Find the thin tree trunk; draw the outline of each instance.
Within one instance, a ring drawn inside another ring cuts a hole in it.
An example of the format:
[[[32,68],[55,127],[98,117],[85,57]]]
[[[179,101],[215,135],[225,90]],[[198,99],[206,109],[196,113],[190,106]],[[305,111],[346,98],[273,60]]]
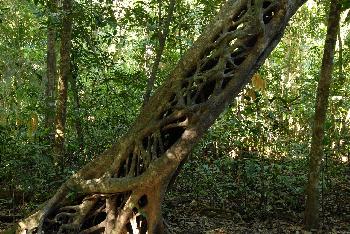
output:
[[[108,150],[95,160],[88,164],[63,184],[52,198],[37,212],[19,223],[18,233],[34,232],[39,233],[148,233],[153,234],[164,233],[164,229],[161,206],[169,181],[195,145],[215,120],[240,92],[278,43],[290,18],[305,1],[301,0],[283,0],[255,1],[247,0],[233,1],[229,0],[222,8],[214,20],[179,62],[169,78],[155,93],[146,104],[129,132]]]
[[[59,167],[63,167],[64,157],[65,126],[66,120],[67,98],[68,85],[68,81],[71,77],[71,63],[70,59],[71,49],[72,19],[72,4],[71,0],[63,0],[63,12],[61,36],[60,63],[60,74],[58,80],[58,94],[56,106],[55,127],[55,133],[54,156],[55,162]]]
[[[159,13],[159,33],[158,42],[159,44],[156,53],[156,57],[154,62],[152,68],[149,79],[148,80],[146,91],[144,96],[143,105],[144,106],[148,101],[150,97],[152,91],[154,87],[154,85],[158,70],[161,60],[165,46],[166,40],[168,36],[169,32],[170,25],[172,20],[175,8],[176,0],[170,0],[170,2],[168,8],[167,17],[163,26],[163,28],[161,23],[162,19],[161,14],[161,4],[162,0],[161,0],[159,4],[160,8]]]
[[[340,26],[339,27],[338,32],[338,36],[339,52],[339,83],[338,81],[340,89],[343,85],[344,85],[346,76],[345,75],[343,72],[343,42],[342,42]]]
[[[56,55],[56,29],[54,19],[54,15],[57,11],[57,0],[48,0],[48,8],[49,14],[48,18],[47,47],[47,73],[46,78],[47,76],[45,95],[46,100],[45,123],[45,127],[48,131],[48,138],[52,144],[54,137],[54,130],[55,108],[55,83],[57,78]]]
[[[73,92],[73,100],[75,124],[76,133],[79,146],[79,151],[83,150],[84,144],[84,139],[83,130],[80,117],[80,102],[77,84],[78,74],[78,68],[76,64],[74,63],[74,59],[72,59],[72,65],[71,63],[72,69],[72,78],[70,79],[72,94]]]
[[[330,8],[328,22],[327,34],[325,43],[319,82],[318,85],[315,110],[314,120],[312,134],[312,138],[310,154],[310,161],[308,181],[306,192],[305,228],[308,230],[319,228],[319,191],[318,187],[320,178],[320,173],[321,161],[323,157],[323,150],[324,128],[328,104],[328,100],[330,89],[333,67],[333,63],[338,30],[339,26],[341,7],[339,0],[332,0],[330,4]]]

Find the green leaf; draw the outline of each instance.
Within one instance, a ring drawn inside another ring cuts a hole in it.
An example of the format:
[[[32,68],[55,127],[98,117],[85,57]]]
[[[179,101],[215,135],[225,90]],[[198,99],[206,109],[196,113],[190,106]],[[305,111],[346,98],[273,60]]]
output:
[[[341,2],[343,11],[349,9],[350,7],[350,0],[344,0]],[[349,14],[348,15],[349,17]]]

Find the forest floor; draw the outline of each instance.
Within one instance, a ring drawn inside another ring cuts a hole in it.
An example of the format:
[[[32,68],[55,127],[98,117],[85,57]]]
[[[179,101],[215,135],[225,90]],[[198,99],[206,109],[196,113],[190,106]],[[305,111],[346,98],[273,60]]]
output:
[[[173,196],[170,194],[167,198],[164,205],[164,215],[167,222],[168,229],[173,233],[185,234],[206,234],[255,233],[261,233],[265,234],[272,233],[292,233],[301,234],[312,233],[303,231],[302,226],[302,212],[298,213],[290,211],[279,210],[270,212],[269,214],[262,215],[258,210],[255,217],[254,212],[249,215],[244,215],[229,209],[222,208],[209,197],[197,200],[193,199],[190,194],[177,195]],[[350,233],[350,211],[350,201],[349,203],[350,192],[344,195],[343,190],[344,199],[344,203],[336,205],[330,203],[332,207],[341,207],[342,212],[337,213],[322,213],[322,229],[316,233]],[[20,216],[14,215],[15,212],[0,205],[0,233],[13,224]]]
[[[199,201],[178,197],[171,200],[167,201],[166,212],[166,217],[168,221],[168,226],[173,233],[202,234],[221,234],[240,233],[245,234],[258,233],[267,234],[274,233],[278,234],[283,233],[291,233],[302,234],[310,233],[303,230],[302,222],[303,218],[303,213],[286,212],[280,211],[275,213],[271,213],[269,217],[245,217],[236,212],[208,205],[205,201]],[[322,219],[322,226],[320,230],[312,233],[350,233],[350,213],[345,216],[334,216],[334,214],[327,214]],[[350,202],[347,207],[350,208]]]
[[[167,214],[167,225],[171,232],[175,234],[219,234],[242,233],[247,234],[258,233],[267,234],[274,233],[278,234],[283,233],[288,233],[305,234],[310,233],[302,230],[302,217],[293,218],[283,217],[279,218],[275,217],[264,220],[258,219],[258,218],[246,221],[238,214],[229,213],[225,210],[217,208],[205,206],[201,208],[197,204],[195,209],[193,209],[195,201],[188,203],[183,203],[175,208],[176,207],[171,208],[172,212]],[[322,230],[316,233],[350,233],[350,222],[343,221],[341,218],[327,217],[327,224],[323,224]],[[9,219],[5,222],[0,222],[0,233],[13,224]],[[168,206],[167,210],[170,210]]]
[[[214,234],[247,233],[277,234],[284,233],[307,234],[302,228],[304,204],[304,192],[296,189],[297,193],[280,186],[274,187],[270,186],[270,191],[263,200],[259,187],[244,188],[241,184],[235,188],[225,187],[235,175],[227,176],[225,171],[218,170],[216,175],[206,169],[205,173],[200,175],[200,171],[193,171],[193,165],[184,169],[166,197],[163,209],[164,216],[169,230],[174,234]],[[322,194],[321,201],[321,229],[317,233],[350,234],[350,170],[348,175],[343,173],[344,177],[329,177],[330,184]],[[0,197],[0,233],[24,216],[24,211],[33,210],[41,202],[22,202],[25,197],[21,195],[15,199]],[[260,183],[258,177],[254,177],[253,184],[254,186]],[[289,188],[303,187],[301,185],[293,184]],[[297,175],[294,170],[290,177],[294,179]],[[201,181],[201,178],[214,179],[211,184],[211,180]],[[209,173],[211,177],[204,177]],[[299,177],[295,181],[299,182]]]

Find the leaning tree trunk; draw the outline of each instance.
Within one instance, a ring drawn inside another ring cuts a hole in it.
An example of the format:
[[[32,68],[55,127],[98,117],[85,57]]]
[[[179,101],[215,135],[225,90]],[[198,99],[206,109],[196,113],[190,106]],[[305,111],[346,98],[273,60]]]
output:
[[[306,191],[305,227],[307,230],[319,228],[319,191],[318,187],[319,183],[321,162],[323,157],[323,147],[324,129],[328,104],[333,67],[333,63],[336,43],[339,26],[341,10],[341,5],[339,0],[332,0],[330,4],[330,8],[328,21],[328,25],[321,70],[320,75],[317,92],[315,112],[312,134],[312,138],[310,154],[310,162],[307,188]]]
[[[179,63],[168,80],[150,99],[141,112],[135,123],[128,133],[98,158],[87,165],[62,185],[54,196],[36,213],[20,222],[17,231],[19,233],[158,233],[164,233],[161,205],[169,181],[180,164],[209,127],[249,80],[280,40],[290,18],[305,0],[230,0],[222,8],[218,15]]]

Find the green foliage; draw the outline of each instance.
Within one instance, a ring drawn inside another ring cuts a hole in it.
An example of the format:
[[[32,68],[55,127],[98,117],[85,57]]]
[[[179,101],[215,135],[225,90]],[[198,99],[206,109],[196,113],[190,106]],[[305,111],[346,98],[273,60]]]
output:
[[[342,0],[341,3],[344,11],[345,10],[350,8],[350,1],[348,0]]]
[[[316,87],[318,81],[326,28],[324,24],[326,14],[323,6],[310,5],[302,8],[292,21],[285,34],[284,38],[257,74],[266,84],[266,88],[257,87],[254,82],[243,91],[236,100],[214,125],[193,154],[192,159],[185,167],[171,195],[179,196],[184,193],[199,200],[207,201],[228,209],[236,210],[247,219],[255,218],[257,214],[262,217],[283,216],[282,212],[288,212],[293,216],[299,217],[304,208],[304,189],[307,179],[308,166],[312,121],[314,111]],[[348,166],[343,162],[347,157],[349,144],[349,118],[350,108],[349,103],[344,101],[346,95],[343,90],[350,90],[348,84],[337,85],[340,76],[338,66],[334,72],[334,85],[330,102],[328,119],[325,128],[327,132],[324,144],[326,155],[323,167],[321,185],[325,200],[330,199],[330,194],[337,193],[337,186],[348,183],[344,172]],[[343,74],[349,69],[347,62],[343,61]],[[339,57],[337,52],[335,62],[339,66]],[[332,184],[326,181],[332,181],[338,177],[337,183]],[[343,34],[348,36],[348,28],[344,28]],[[349,56],[343,54],[344,61]]]
[[[193,162],[189,162],[184,168],[184,172],[180,176],[175,191],[185,194],[189,194],[197,200],[206,200],[219,206],[235,210],[246,217],[253,217],[259,214],[264,217],[280,210],[285,210],[298,213],[302,211],[302,207],[304,196],[304,192],[303,187],[306,182],[306,174],[307,164],[305,159],[283,161],[277,160],[261,160],[259,156],[249,154],[239,158],[231,159],[227,157],[223,157],[215,160],[207,158],[197,159]],[[192,186],[185,186],[188,184],[192,184]]]
[[[0,184],[4,190],[17,190],[33,194],[33,201],[44,200],[64,179],[107,148],[126,132],[138,113],[158,44],[157,39],[160,27],[165,18],[168,1],[145,0],[141,1],[100,1],[80,0],[74,1],[73,15],[74,19],[71,62],[77,90],[69,89],[67,110],[65,168],[63,175],[58,173],[52,162],[51,146],[47,137],[49,130],[45,128],[45,102],[47,23],[51,20],[57,30],[57,53],[59,49],[59,38],[62,13],[60,8],[56,14],[49,14],[44,0],[0,0],[0,9]],[[214,198],[219,203],[249,216],[258,210],[262,216],[281,210],[302,211],[304,185],[306,180],[308,156],[316,87],[318,81],[325,34],[326,9],[320,2],[309,1],[291,21],[283,40],[258,72],[260,86],[252,82],[230,106],[212,128],[192,155],[192,159],[184,168],[174,193],[186,193],[199,198]],[[335,58],[334,85],[329,106],[329,119],[327,120],[325,146],[328,164],[324,166],[324,188],[330,190],[340,183],[347,180],[344,161],[350,148],[350,105],[348,101],[349,82],[341,82],[340,78],[349,79],[350,59],[350,36],[348,26],[342,24],[343,57],[341,62],[337,53]],[[176,64],[218,9],[223,0],[199,0],[195,1],[177,1],[174,17],[158,74],[156,86],[160,85],[173,69]],[[78,137],[76,126],[77,121],[82,125],[83,143]],[[342,1],[344,9],[349,8],[349,1]],[[79,99],[79,107],[76,106],[75,94]]]

